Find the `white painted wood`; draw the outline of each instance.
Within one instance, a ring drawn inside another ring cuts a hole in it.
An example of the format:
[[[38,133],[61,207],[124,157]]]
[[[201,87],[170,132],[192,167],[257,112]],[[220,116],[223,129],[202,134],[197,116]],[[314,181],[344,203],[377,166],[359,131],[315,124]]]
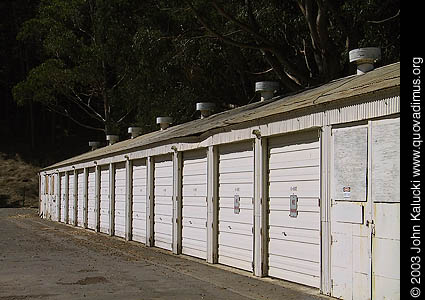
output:
[[[115,199],[114,211],[115,215],[114,222],[114,235],[116,236],[125,238],[125,220],[126,186],[126,172],[125,163],[116,163],[115,166],[115,194],[114,201]]]
[[[333,211],[334,215],[334,219],[336,222],[351,223],[363,224],[364,220],[363,213],[363,206],[361,203],[351,202],[347,203],[339,201],[334,203]]]
[[[171,156],[163,156],[159,157],[155,157],[154,168],[154,246],[172,251],[173,221],[172,223],[173,211],[173,164]]]
[[[183,159],[182,202],[182,253],[188,255],[204,259],[207,259],[207,233],[206,229],[207,223],[207,158],[204,150],[193,152],[183,152]]]
[[[332,145],[331,126],[323,126],[320,132],[320,147],[321,159],[320,163],[321,167],[321,195],[320,204],[321,226],[321,287],[320,289],[323,294],[330,295],[331,293],[331,272],[330,268],[331,264],[331,256],[330,252],[331,242],[330,214],[331,204],[331,184],[330,186],[331,178],[331,149]]]
[[[269,140],[269,207],[270,211],[269,218],[269,275],[275,277],[319,288],[320,284],[320,209],[319,205],[320,193],[320,148],[317,131],[278,137]],[[296,195],[298,199],[298,216],[294,217],[289,217],[290,195]]]
[[[83,181],[83,226],[86,230],[88,227],[88,168],[84,168]]]
[[[132,177],[132,163],[133,162],[128,159],[125,163],[125,171],[126,175],[125,184],[125,237],[126,241],[128,241],[132,240],[132,186],[133,182]]]
[[[77,185],[78,189],[77,198],[77,226],[82,227],[84,227],[84,170],[79,169],[81,170],[77,170]]]
[[[245,270],[252,271],[253,257],[253,223],[254,219],[253,210],[254,184],[254,164],[253,143],[249,143],[224,145],[219,147],[219,193],[218,234],[218,262],[222,264],[228,265]],[[240,212],[236,214],[234,208],[235,194],[240,200]]]
[[[374,210],[375,234],[372,239],[372,288],[374,299],[400,299],[400,211],[400,203],[374,203]],[[420,240],[420,227],[416,227],[417,232],[413,231],[409,236]],[[413,250],[414,254],[418,250]]]
[[[66,200],[67,196],[67,192],[68,186],[66,186],[66,182],[65,177],[66,177],[65,173],[60,173],[60,196],[61,200],[60,203],[61,208],[60,213],[60,222],[65,223],[66,223],[66,218],[67,212],[66,214],[67,206],[67,202]]]
[[[73,225],[76,226],[78,225],[78,174],[76,169],[74,169],[73,176],[73,190],[74,198],[73,196],[74,205],[73,203],[74,207],[73,214],[74,214],[73,219]]]
[[[146,160],[133,160],[132,165],[133,172],[132,181],[132,239],[139,242],[146,243],[146,208],[147,186],[147,171]]]
[[[61,222],[61,210],[62,206],[61,191],[60,173],[58,171],[55,176],[55,184],[56,190],[55,188],[56,207],[56,219],[54,219],[58,222]]]
[[[355,201],[366,201],[366,192],[367,160],[367,153],[368,127],[366,126],[358,126],[332,129],[333,139],[333,151],[334,155],[333,164],[333,193],[332,197],[334,200]]]
[[[372,197],[374,202],[400,202],[400,118],[396,119],[388,119],[373,121],[371,123],[371,169],[371,179]]]
[[[148,157],[146,165],[147,167],[147,180],[146,213],[146,245],[150,247],[154,247],[154,157]]]
[[[110,206],[109,183],[110,182],[109,175],[109,166],[100,166],[100,206],[100,232],[108,234],[110,233]]]
[[[97,214],[96,207],[96,179],[95,168],[93,167],[88,169],[88,201],[87,212],[88,220],[87,227],[90,229],[95,230],[96,228],[96,212]]]
[[[96,165],[95,170],[95,230],[96,232],[100,232],[100,201],[101,185],[100,187],[101,179],[101,167]]]
[[[172,157],[173,161],[173,215],[172,220],[173,224],[172,247],[174,254],[182,254],[182,178],[182,153],[175,150]]]
[[[109,182],[108,186],[109,192],[109,235],[114,237],[115,233],[115,184],[116,186],[115,179],[115,164],[110,162],[109,167]]]
[[[267,139],[261,137],[258,131],[257,133],[254,148],[254,240],[254,275],[261,277],[268,275],[268,207],[268,174],[267,170],[268,160],[268,146]]]
[[[206,231],[207,233],[207,263],[218,263],[218,148],[214,146],[209,146],[207,152],[207,227]]]
[[[368,156],[370,153],[369,127],[364,125],[352,126],[352,127],[332,129],[334,143],[331,161],[333,166],[331,175],[333,196],[338,195],[336,199],[332,198],[331,217],[331,279],[332,283],[331,296],[348,300],[368,300],[372,298],[371,281],[371,229],[370,225],[372,208],[370,197],[370,190],[366,190],[367,175],[370,171],[370,160]],[[358,166],[341,167],[349,161],[338,151],[347,151],[346,155],[352,155],[352,162],[358,162]],[[349,198],[342,195],[342,186],[349,186],[353,187]],[[347,150],[349,146],[343,146],[344,141],[350,144],[351,150]],[[353,179],[348,178],[351,171]],[[334,146],[337,142],[341,146]],[[348,199],[355,202],[347,202]],[[351,139],[356,140],[354,144]]]
[[[75,175],[73,171],[68,173],[68,193],[69,197],[68,206],[68,224],[75,224],[75,198],[76,198],[75,191],[74,182],[75,184]]]

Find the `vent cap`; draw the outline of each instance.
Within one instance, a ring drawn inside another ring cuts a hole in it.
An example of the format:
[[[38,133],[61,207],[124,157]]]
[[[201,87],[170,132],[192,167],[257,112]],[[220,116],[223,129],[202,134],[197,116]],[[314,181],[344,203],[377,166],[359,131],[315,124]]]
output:
[[[142,131],[142,128],[140,127],[128,127],[128,133],[131,134],[131,138],[134,138],[140,135]]]
[[[95,150],[101,146],[101,142],[97,141],[89,141],[89,146],[90,146],[92,151]]]
[[[119,141],[119,136],[117,135],[106,135],[106,140],[109,141],[109,145],[113,145],[115,143]]]
[[[160,125],[161,130],[163,130],[167,129],[172,122],[174,120],[170,117],[157,117],[156,119],[156,123]]]
[[[374,69],[374,63],[381,58],[381,52],[380,48],[374,47],[368,47],[366,48],[362,48],[351,50],[349,53],[349,60],[351,63],[354,62],[357,64],[357,75],[365,74],[366,73]]]
[[[272,98],[276,90],[277,91],[279,88],[279,82],[271,81],[263,81],[259,82],[256,82],[255,85],[255,92],[259,92],[261,96],[261,101],[267,100]]]
[[[196,110],[201,112],[201,119],[210,116],[215,108],[215,103],[207,102],[199,102],[201,103],[196,103]]]

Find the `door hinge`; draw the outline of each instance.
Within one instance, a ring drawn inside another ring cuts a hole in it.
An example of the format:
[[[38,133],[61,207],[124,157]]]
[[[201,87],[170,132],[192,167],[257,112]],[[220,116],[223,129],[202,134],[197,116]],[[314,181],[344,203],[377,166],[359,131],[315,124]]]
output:
[[[330,243],[332,246],[333,242],[333,237],[334,236],[330,235]]]

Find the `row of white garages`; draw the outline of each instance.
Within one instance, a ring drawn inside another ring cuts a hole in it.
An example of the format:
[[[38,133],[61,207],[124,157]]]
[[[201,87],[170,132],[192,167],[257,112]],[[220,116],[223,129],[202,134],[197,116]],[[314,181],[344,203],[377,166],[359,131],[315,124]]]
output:
[[[316,129],[308,132],[268,139],[266,156],[263,167],[255,171],[254,141],[220,145],[212,152],[202,149],[127,161],[96,166],[48,175],[42,181],[42,212],[51,219],[132,240],[172,251],[204,259],[213,256],[212,261],[250,271],[254,270],[254,251],[264,251],[268,266],[268,275],[320,288],[320,157],[319,135]],[[268,230],[255,229],[255,218],[262,214],[254,204],[256,172],[263,172],[264,184],[268,202],[267,214],[263,221]],[[290,195],[298,195],[297,217],[290,216]],[[210,193],[217,201],[208,198],[208,189],[215,189]],[[257,236],[263,233],[267,233],[267,237]],[[258,247],[257,242],[268,246]],[[60,190],[55,190],[54,186],[60,186]],[[208,159],[208,154],[216,157]]]

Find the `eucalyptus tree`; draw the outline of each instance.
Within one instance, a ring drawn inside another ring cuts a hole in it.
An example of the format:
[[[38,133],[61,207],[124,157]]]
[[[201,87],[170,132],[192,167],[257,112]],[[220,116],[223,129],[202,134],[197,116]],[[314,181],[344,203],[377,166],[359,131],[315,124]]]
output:
[[[15,86],[13,90],[14,99],[22,105],[30,99],[40,102],[51,110],[72,120],[83,127],[107,133],[117,131],[119,126],[132,112],[132,101],[135,91],[131,87],[134,74],[137,74],[137,52],[134,46],[134,35],[137,31],[139,24],[138,16],[134,12],[141,8],[138,1],[74,0],[42,0],[36,16],[25,23],[18,36],[19,40],[37,42],[43,50],[43,62],[29,71],[26,79]]]
[[[187,0],[186,4],[202,26],[207,35],[244,51],[251,50],[256,52],[257,59],[262,59],[265,64],[265,72],[272,72],[281,82],[287,91],[296,91],[312,85],[322,83],[347,74],[348,64],[347,54],[349,50],[362,46],[379,46],[383,48],[385,62],[393,62],[399,60],[399,45],[400,41],[399,16],[399,0],[370,0],[344,1],[326,0],[254,1],[250,0],[236,1],[205,1]]]

